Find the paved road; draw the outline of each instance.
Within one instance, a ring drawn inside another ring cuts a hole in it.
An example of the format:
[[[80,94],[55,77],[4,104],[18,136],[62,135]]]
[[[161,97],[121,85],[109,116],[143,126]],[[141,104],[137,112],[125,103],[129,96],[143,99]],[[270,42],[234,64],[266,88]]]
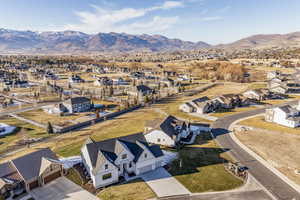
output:
[[[20,113],[24,112],[38,109],[44,106],[51,105],[59,103],[60,102],[52,102],[50,103],[42,103],[28,107],[22,108],[11,110],[5,111],[5,110],[0,112],[0,118],[1,116],[5,116],[7,115]]]
[[[238,160],[241,163],[249,168],[249,172],[271,193],[274,197],[280,200],[300,200],[300,193],[293,188],[262,164],[253,157],[243,149],[232,139],[228,133],[228,129],[233,122],[239,119],[248,117],[264,113],[266,109],[262,108],[263,109],[259,109],[224,117],[214,122],[212,126],[214,135],[221,146],[230,150],[230,152],[234,158]],[[297,103],[299,101],[292,101],[287,103],[281,104],[283,105],[288,104],[292,105]]]
[[[37,200],[100,200],[97,197],[85,190],[81,187],[64,177],[61,177],[43,186],[33,190],[29,193]]]

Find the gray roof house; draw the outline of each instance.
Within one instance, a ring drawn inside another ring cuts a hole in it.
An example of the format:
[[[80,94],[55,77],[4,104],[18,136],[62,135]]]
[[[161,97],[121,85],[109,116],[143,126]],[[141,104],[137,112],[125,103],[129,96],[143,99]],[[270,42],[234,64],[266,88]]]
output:
[[[6,198],[11,197],[9,196],[17,195],[25,191],[29,191],[37,187],[42,186],[59,177],[63,175],[63,166],[59,161],[57,157],[49,148],[45,148],[7,162],[0,164],[0,194]]]
[[[180,120],[173,116],[168,116],[161,120],[156,120],[150,121],[146,123],[144,133],[146,140],[150,143],[157,144],[165,146],[173,147],[180,143],[183,144],[188,144],[193,143],[195,138],[200,132],[201,131],[210,131],[210,128],[205,126],[196,126],[198,127],[193,126],[188,122],[181,120]]]
[[[142,132],[141,133],[110,139],[102,141],[96,142],[90,138],[86,142],[82,148],[81,153],[84,165],[88,172],[93,182],[94,188],[99,188],[118,182],[120,177],[127,178],[131,175],[138,175],[153,170],[162,166],[163,153],[158,145],[150,145],[146,140]]]
[[[89,98],[83,97],[73,97],[63,102],[63,105],[67,108],[68,112],[73,113],[82,112],[86,112],[90,110],[92,105],[91,104],[91,100]]]

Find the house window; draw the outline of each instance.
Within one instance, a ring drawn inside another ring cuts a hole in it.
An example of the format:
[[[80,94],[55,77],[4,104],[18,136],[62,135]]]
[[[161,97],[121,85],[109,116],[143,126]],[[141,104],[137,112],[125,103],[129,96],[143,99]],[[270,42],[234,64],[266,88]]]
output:
[[[127,158],[127,154],[123,154],[122,157],[122,159],[126,159]]]
[[[108,167],[108,164],[105,164],[105,168],[107,171]]]
[[[132,166],[132,162],[129,163],[129,168],[133,167]]]
[[[159,138],[158,137],[157,142],[160,142],[162,140]]]
[[[144,157],[147,158],[147,154],[145,152]]]
[[[103,180],[106,180],[111,178],[112,176],[112,174],[110,173],[106,174],[105,173],[102,177]]]

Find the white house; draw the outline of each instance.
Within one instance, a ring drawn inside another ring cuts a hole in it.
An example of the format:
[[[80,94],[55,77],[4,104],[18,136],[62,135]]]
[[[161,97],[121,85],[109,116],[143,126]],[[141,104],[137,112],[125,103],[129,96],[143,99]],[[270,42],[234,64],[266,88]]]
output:
[[[180,105],[179,108],[181,111],[189,113],[195,112],[201,114],[212,112],[217,108],[219,102],[211,100],[207,97],[206,96],[204,97],[198,98],[188,102],[186,102]]]
[[[151,171],[162,166],[163,164],[163,153],[158,145],[149,145],[146,141],[144,135],[141,133],[131,135],[97,142],[90,139],[87,140],[81,151],[83,162],[93,182],[94,188],[99,188],[118,182],[120,177],[124,177],[125,179],[130,175],[137,175]]]
[[[294,108],[289,105],[285,105],[285,106],[278,107],[267,109],[266,108],[265,120],[269,122],[273,122],[281,125],[293,128],[300,126],[300,117],[299,104],[297,108]]]
[[[196,130],[194,127],[192,128],[190,123],[183,121],[179,120],[173,116],[169,116],[162,120],[155,120],[147,122],[145,126],[145,130],[144,134],[147,141],[147,142],[155,144],[172,147],[176,146],[179,143],[189,143],[194,140],[196,135],[197,135],[202,131],[210,131],[210,127],[201,127],[199,126]]]

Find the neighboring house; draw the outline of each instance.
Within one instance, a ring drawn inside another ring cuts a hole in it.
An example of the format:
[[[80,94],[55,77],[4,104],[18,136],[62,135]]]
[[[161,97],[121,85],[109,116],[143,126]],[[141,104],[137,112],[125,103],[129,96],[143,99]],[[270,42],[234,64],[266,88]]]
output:
[[[239,95],[233,94],[227,94],[219,96],[212,100],[215,102],[217,101],[219,105],[218,107],[220,108],[227,109],[231,109],[237,106],[241,106],[241,100]]]
[[[89,138],[81,149],[81,155],[85,166],[93,182],[94,188],[99,188],[119,182],[121,176],[126,179],[129,176],[137,175],[151,171],[162,166],[163,153],[158,145],[149,145],[146,141],[144,135],[141,133],[131,135],[97,142],[96,142]]]
[[[154,90],[145,85],[137,85],[139,86],[134,86],[129,92],[128,90],[128,94],[132,95],[133,96],[145,96],[153,94]]]
[[[271,92],[267,89],[252,89],[254,90],[249,90],[243,93],[243,96],[253,100],[261,101],[264,100],[271,98]]]
[[[195,112],[200,114],[209,113],[214,111],[216,107],[216,104],[207,97],[206,96],[204,97],[198,98],[193,100],[189,102],[184,103],[179,106],[179,109],[184,112],[191,113]]]
[[[281,75],[279,71],[270,71],[272,72],[268,72],[267,75],[267,79],[270,80],[274,78],[279,77]]]
[[[84,81],[80,76],[76,75],[71,75],[73,76],[69,77],[69,83],[83,83]]]
[[[125,80],[121,77],[113,79],[112,80],[114,85],[128,85],[129,83],[129,82]]]
[[[58,114],[58,115],[62,113],[68,112],[68,109],[61,103],[58,104],[50,105],[42,107],[42,109],[46,112],[50,114]]]
[[[108,86],[113,85],[113,80],[109,79],[111,78],[105,77],[102,77],[98,78],[98,79],[94,81],[94,85],[97,86]]]
[[[164,78],[160,80],[160,82],[163,86],[170,87],[174,86],[175,85],[175,81],[169,78]]]
[[[280,86],[273,87],[269,89],[270,91],[276,93],[280,94],[284,94],[288,93],[288,89],[286,87],[282,86],[278,85]]]
[[[86,112],[90,110],[92,107],[91,100],[89,98],[83,97],[75,97],[67,100],[62,103],[64,107],[68,110],[69,113]]]
[[[196,130],[192,130],[191,128],[191,124],[188,122],[180,120],[172,116],[169,116],[162,120],[158,120],[148,121],[145,126],[144,134],[146,139],[149,143],[157,144],[165,146],[173,147],[180,143],[187,143],[195,138],[195,136],[199,134],[201,130],[202,131],[210,131],[209,127],[200,127]]]
[[[5,81],[5,85],[6,87],[17,88],[24,88],[29,87],[29,85],[28,81],[24,80],[12,80],[8,81]]]
[[[63,167],[57,157],[50,149],[46,148],[37,151],[4,163],[0,164],[0,194],[6,198],[12,197],[16,195],[22,194],[24,192],[28,192],[33,189],[42,186],[63,175]]]
[[[269,122],[273,122],[281,125],[293,128],[298,127],[300,124],[300,114],[299,107],[298,105],[298,109],[294,108],[289,105],[284,106],[278,107],[267,109],[266,108],[265,119],[265,120]]]

